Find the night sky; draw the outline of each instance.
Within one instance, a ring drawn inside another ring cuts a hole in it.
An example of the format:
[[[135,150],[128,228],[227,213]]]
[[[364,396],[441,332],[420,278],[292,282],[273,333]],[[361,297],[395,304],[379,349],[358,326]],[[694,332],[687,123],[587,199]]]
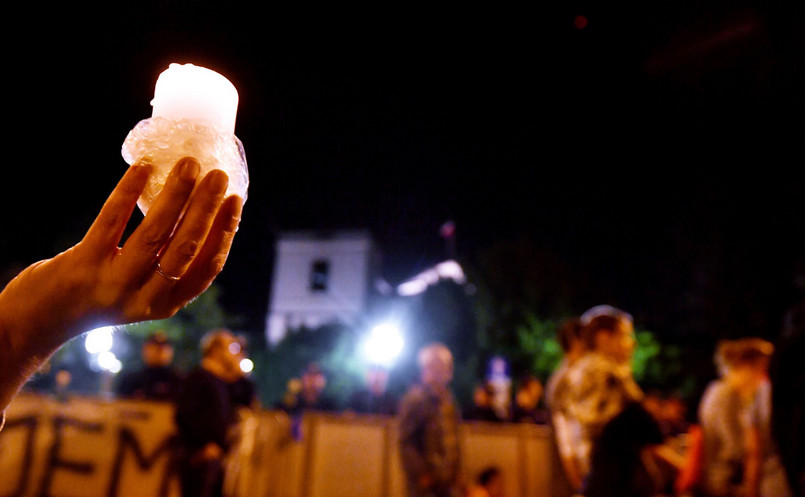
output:
[[[773,2],[642,2],[638,5],[574,1],[528,9],[497,7],[452,10],[408,5],[377,10],[286,12],[274,6],[201,1],[129,2],[95,9],[65,4],[44,14],[32,5],[13,17],[26,27],[17,34],[3,34],[6,70],[7,170],[17,169],[6,185],[0,261],[5,269],[47,257],[77,241],[126,167],[119,150],[127,132],[141,119],[148,118],[155,77],[172,62],[191,62],[225,74],[241,92],[236,133],[244,143],[252,181],[241,228],[220,283],[225,306],[260,332],[266,310],[275,236],[284,229],[369,228],[385,253],[388,279],[395,281],[446,255],[438,227],[448,219],[456,222],[458,254],[469,257],[496,241],[527,238],[587,274],[645,326],[669,334],[691,332],[689,312],[708,314],[709,332],[719,334],[776,334],[781,313],[799,297],[793,280],[805,256],[805,175],[802,7]],[[718,296],[707,310],[690,302],[702,293]]]

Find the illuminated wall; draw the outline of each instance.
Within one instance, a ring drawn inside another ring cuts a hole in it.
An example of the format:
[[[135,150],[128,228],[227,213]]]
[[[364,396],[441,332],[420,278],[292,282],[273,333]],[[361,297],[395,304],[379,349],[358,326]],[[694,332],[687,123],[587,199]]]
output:
[[[366,310],[378,268],[378,253],[369,233],[362,231],[337,231],[332,233],[296,232],[283,234],[277,242],[269,310],[266,325],[267,340],[271,343],[276,343],[290,330],[301,326],[315,327],[336,322],[351,323]]]

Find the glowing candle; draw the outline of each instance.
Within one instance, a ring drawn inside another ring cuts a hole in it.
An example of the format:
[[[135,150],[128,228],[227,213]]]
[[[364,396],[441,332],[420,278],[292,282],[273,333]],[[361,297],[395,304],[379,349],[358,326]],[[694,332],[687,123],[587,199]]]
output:
[[[178,160],[186,156],[194,157],[200,162],[202,176],[213,169],[222,169],[229,177],[229,184],[226,195],[236,194],[246,201],[249,181],[248,170],[243,145],[234,133],[239,93],[227,78],[212,70],[191,64],[172,64],[157,78],[152,106],[152,117],[141,121],[130,131],[123,144],[121,152],[128,165],[144,159],[155,166],[138,204],[144,214],[160,192],[171,170]]]
[[[238,101],[238,94],[236,88],[227,78],[212,70],[191,64],[181,64],[171,63],[169,68],[162,72],[156,81],[154,98],[151,102],[153,109],[152,117],[162,117],[174,120],[189,119],[206,121],[223,130],[234,133]]]

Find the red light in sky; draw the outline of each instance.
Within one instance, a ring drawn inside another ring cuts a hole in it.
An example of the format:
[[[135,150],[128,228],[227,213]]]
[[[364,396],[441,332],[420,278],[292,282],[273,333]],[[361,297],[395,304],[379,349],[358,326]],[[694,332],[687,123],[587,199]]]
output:
[[[585,16],[581,15],[579,15],[575,17],[574,22],[574,26],[578,29],[583,29],[587,26],[588,22],[588,20]]]

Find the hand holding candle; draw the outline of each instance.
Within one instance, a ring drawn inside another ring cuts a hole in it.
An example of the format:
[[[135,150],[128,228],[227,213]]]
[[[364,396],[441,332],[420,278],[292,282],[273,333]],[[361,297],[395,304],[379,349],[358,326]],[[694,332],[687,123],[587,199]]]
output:
[[[180,81],[160,80],[154,99],[154,117],[141,121],[128,135],[122,147],[123,157],[132,165],[104,204],[98,216],[81,241],[69,249],[25,268],[0,291],[0,390],[0,414],[31,374],[64,342],[92,328],[168,318],[207,289],[223,268],[239,224],[249,178],[241,143],[233,133],[238,93],[226,79],[207,69],[174,65],[162,75],[171,76],[183,67],[193,73]],[[120,246],[136,202],[147,215]]]
[[[182,157],[191,156],[198,160],[201,165],[201,176],[213,169],[222,169],[229,177],[229,186],[225,195],[236,194],[246,200],[249,180],[245,155],[242,144],[234,134],[238,100],[237,90],[225,77],[211,70],[190,64],[171,64],[168,69],[161,73],[156,83],[152,117],[141,121],[131,130],[122,147],[122,154],[127,163],[132,164],[142,160],[152,163],[155,167],[144,192],[137,204],[144,214],[161,190],[173,165]]]

